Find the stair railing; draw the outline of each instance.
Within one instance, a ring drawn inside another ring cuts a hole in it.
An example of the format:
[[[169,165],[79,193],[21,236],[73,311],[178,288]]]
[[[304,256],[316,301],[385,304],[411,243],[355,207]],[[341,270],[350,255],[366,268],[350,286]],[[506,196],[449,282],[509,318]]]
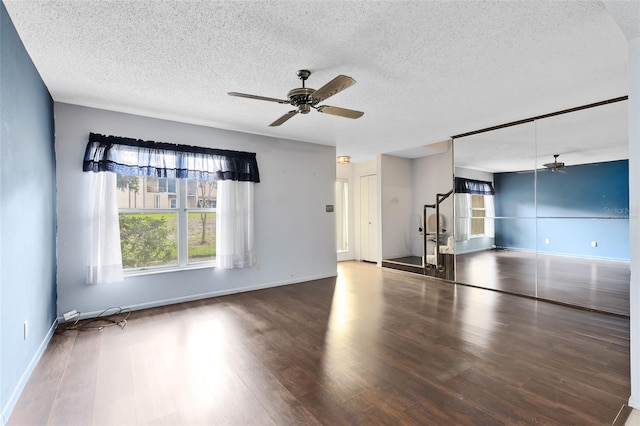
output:
[[[441,256],[439,247],[440,229],[440,213],[439,215],[440,204],[445,200],[453,193],[453,189],[448,192],[443,194],[438,192],[436,195],[436,204],[425,204],[423,208],[423,272],[426,276],[427,270],[431,268],[431,266],[427,261],[427,208],[435,208],[436,212],[436,242],[435,240],[436,248],[435,267],[437,271],[442,272],[445,268],[441,261]]]

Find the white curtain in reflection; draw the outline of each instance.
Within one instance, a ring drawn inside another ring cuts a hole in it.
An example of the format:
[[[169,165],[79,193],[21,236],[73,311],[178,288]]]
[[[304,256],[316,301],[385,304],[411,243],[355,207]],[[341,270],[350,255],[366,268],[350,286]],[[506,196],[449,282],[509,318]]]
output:
[[[484,224],[485,235],[491,238],[495,238],[495,226],[494,221],[495,215],[494,196],[490,195],[484,195],[485,218],[485,226]]]
[[[456,241],[463,241],[469,239],[469,236],[471,224],[470,211],[471,213],[471,194],[465,193],[456,193],[454,196],[454,206],[455,228],[454,234]]]
[[[222,180],[218,181],[217,194],[216,226],[217,230],[216,243],[217,268],[228,269],[250,267],[254,265],[255,261],[254,220],[254,197],[253,192],[254,182]]]
[[[124,277],[121,254],[119,221],[116,182],[116,174],[110,172],[88,173],[90,181],[90,193],[88,210],[90,215],[89,219],[90,223],[88,236],[89,258],[86,280],[86,284],[99,284],[123,281]]]

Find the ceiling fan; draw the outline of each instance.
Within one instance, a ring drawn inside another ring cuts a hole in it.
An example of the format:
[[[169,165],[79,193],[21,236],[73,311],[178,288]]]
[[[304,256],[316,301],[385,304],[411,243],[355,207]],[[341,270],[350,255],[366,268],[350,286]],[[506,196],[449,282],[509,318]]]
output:
[[[554,172],[566,173],[565,169],[564,171],[565,166],[564,162],[560,162],[557,160],[560,154],[554,154],[554,161],[553,163],[549,163],[543,164],[543,167],[548,170],[550,170]]]
[[[298,70],[297,75],[302,82],[302,87],[290,90],[287,95],[287,99],[279,99],[254,95],[235,92],[228,92],[228,95],[279,103],[282,104],[290,104],[298,108],[288,112],[269,125],[272,127],[279,126],[298,113],[303,114],[308,114],[312,108],[319,112],[354,119],[361,117],[364,113],[360,111],[325,105],[317,106],[317,104],[351,86],[357,82],[349,76],[339,75],[329,82],[317,90],[305,87],[305,82],[312,73],[308,70]]]

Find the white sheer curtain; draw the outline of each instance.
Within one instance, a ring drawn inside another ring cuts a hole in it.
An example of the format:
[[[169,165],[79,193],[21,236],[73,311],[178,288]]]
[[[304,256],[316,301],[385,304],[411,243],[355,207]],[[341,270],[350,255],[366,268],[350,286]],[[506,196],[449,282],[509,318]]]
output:
[[[454,193],[454,206],[455,228],[455,241],[463,241],[469,239],[471,219],[471,194],[465,193]]]
[[[248,267],[255,263],[253,184],[260,182],[258,167],[255,153],[225,150],[141,140],[90,133],[83,162],[83,171],[92,173],[92,185],[89,209],[91,213],[90,246],[90,259],[87,276],[87,283],[98,283],[118,281],[123,279],[116,191],[116,177],[111,172],[129,176],[151,176],[183,179],[218,180],[217,209],[216,253],[218,267],[226,269]]]
[[[485,218],[485,223],[484,227],[485,231],[485,235],[491,238],[495,238],[495,215],[494,196],[490,195],[484,195]]]
[[[90,181],[90,191],[88,211],[90,215],[89,238],[89,259],[86,280],[87,284],[99,284],[123,281],[123,269],[121,256],[120,237],[116,181],[116,174],[110,172],[88,173]]]
[[[241,181],[223,180],[218,181],[217,195],[216,226],[217,230],[216,243],[217,268],[228,269],[250,267],[254,265],[255,261],[254,220],[254,197],[253,193],[254,183]]]

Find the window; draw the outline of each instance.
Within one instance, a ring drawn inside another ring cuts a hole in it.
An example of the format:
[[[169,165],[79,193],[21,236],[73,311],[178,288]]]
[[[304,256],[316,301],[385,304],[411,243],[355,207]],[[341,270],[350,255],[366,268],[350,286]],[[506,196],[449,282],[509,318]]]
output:
[[[337,252],[345,252],[349,250],[348,243],[348,182],[343,180],[338,180],[335,184],[335,207],[336,229]]]
[[[216,182],[191,179],[181,179],[118,175],[117,179],[121,250],[124,269],[130,271],[144,269],[168,267],[183,267],[191,264],[215,261],[216,252]]]
[[[215,259],[217,268],[230,269],[252,267],[255,261],[254,222],[254,184],[260,181],[255,153],[174,144],[90,133],[83,162],[83,172],[93,172],[89,180],[91,189],[88,199],[87,238],[88,247],[86,284],[98,284],[123,281],[123,267],[129,270],[155,268],[182,267],[195,263],[211,263]]]

